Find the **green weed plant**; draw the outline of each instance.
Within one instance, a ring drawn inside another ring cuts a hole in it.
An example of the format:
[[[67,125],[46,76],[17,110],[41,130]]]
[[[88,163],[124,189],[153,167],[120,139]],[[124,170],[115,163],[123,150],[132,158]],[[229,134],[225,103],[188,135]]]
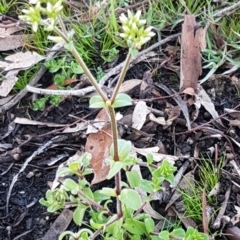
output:
[[[89,79],[98,94],[90,99],[90,108],[105,108],[110,117],[113,144],[110,149],[110,154],[107,159],[110,169],[106,179],[115,179],[114,187],[104,187],[98,190],[93,190],[87,176],[94,172],[90,167],[91,155],[86,152],[77,160],[69,163],[68,166],[61,169],[57,172],[57,176],[69,175],[74,177],[65,178],[57,188],[46,192],[45,198],[40,199],[40,203],[45,206],[49,212],[54,212],[61,211],[67,204],[71,203],[75,207],[73,215],[73,219],[75,223],[80,229],[78,232],[66,231],[59,236],[59,240],[61,240],[67,237],[71,240],[81,240],[94,239],[99,235],[105,240],[120,240],[129,239],[138,240],[142,239],[157,240],[172,240],[176,239],[183,240],[207,240],[208,236],[190,227],[186,231],[181,228],[177,228],[170,231],[164,230],[160,232],[155,232],[155,221],[151,216],[142,210],[148,201],[151,201],[152,193],[161,190],[163,181],[174,182],[174,173],[176,169],[170,161],[164,160],[160,166],[154,164],[152,154],[146,157],[147,161],[146,166],[149,171],[149,180],[143,179],[134,167],[142,161],[131,152],[132,146],[130,141],[119,139],[114,109],[132,105],[132,99],[127,94],[119,93],[119,89],[122,83],[130,63],[131,58],[136,55],[139,49],[155,35],[152,31],[152,27],[145,28],[146,20],[141,19],[141,12],[139,11],[135,14],[129,11],[127,17],[124,13],[120,15],[120,21],[122,25],[122,30],[119,36],[125,41],[129,51],[115,88],[111,97],[107,96],[98,85],[96,80],[85,63],[74,44],[73,35],[69,36],[61,17],[61,12],[63,8],[62,1],[58,0],[47,1],[43,0],[36,0],[34,5],[28,9],[24,10],[24,15],[19,17],[24,21],[32,24],[33,31],[37,31],[39,25],[43,25],[46,31],[51,31],[55,32],[56,36],[50,36],[49,39],[56,42],[63,41],[65,44],[65,49],[72,54],[79,66]],[[61,63],[55,64],[49,65],[53,72],[63,70]],[[136,188],[142,189],[146,193],[146,197],[142,198]],[[122,172],[126,177],[126,181],[122,176]]]

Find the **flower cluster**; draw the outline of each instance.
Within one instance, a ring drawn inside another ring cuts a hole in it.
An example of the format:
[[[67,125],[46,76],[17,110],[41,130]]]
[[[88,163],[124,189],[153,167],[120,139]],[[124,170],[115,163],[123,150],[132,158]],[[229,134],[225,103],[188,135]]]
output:
[[[63,8],[62,4],[62,0],[53,0],[49,1],[41,0],[32,0],[31,3],[36,5],[34,7],[30,7],[28,10],[25,9],[21,11],[25,14],[21,16],[19,16],[19,19],[27,22],[32,25],[32,28],[34,32],[36,32],[38,28],[39,24],[43,24],[45,26],[45,30],[47,31],[51,31],[53,30],[56,23],[56,19],[58,14],[60,13]],[[42,19],[42,16],[47,16],[47,18]],[[45,7],[41,7],[43,2]]]
[[[146,20],[142,20],[140,19],[141,13],[140,9],[134,16],[128,9],[128,16],[122,13],[120,16],[120,20],[122,24],[123,33],[119,35],[126,40],[130,48],[140,49],[143,44],[144,44],[151,39],[151,38],[156,34],[150,30],[154,29],[151,26],[145,29],[144,26],[146,24]]]

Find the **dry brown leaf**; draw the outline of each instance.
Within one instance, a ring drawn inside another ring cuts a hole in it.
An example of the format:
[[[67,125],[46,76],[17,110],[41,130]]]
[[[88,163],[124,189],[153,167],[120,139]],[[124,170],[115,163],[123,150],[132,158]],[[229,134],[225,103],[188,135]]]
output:
[[[31,42],[33,38],[33,35],[27,34],[29,35],[23,34],[21,35],[15,35],[7,36],[3,38],[0,37],[0,51],[7,51],[19,48],[20,47],[24,46],[25,42]]]
[[[164,129],[172,125],[173,120],[171,119],[167,120],[166,121],[164,117],[155,117],[154,114],[150,113],[149,116],[149,120],[150,120],[158,124],[162,125]]]
[[[80,131],[85,130],[87,129],[88,125],[88,123],[86,122],[82,122],[80,123],[75,123],[77,124],[73,127],[69,127],[65,128],[63,132],[61,133],[71,133]]]
[[[119,93],[127,93],[133,89],[135,87],[141,84],[142,82],[142,80],[136,79],[133,79],[125,81],[121,84],[119,91]]]
[[[180,84],[180,89],[183,90],[190,87],[196,91],[198,83],[198,77],[202,74],[201,53],[201,49],[203,42],[205,38],[204,29],[201,28],[195,29],[197,25],[194,15],[185,15],[184,22],[182,26],[181,53],[181,61]]]
[[[29,118],[24,118],[16,117],[13,122],[18,124],[29,125],[38,125],[50,127],[63,127],[66,125],[64,124],[59,124],[48,122],[43,122],[27,119]]]
[[[109,167],[106,162],[106,160],[109,155],[109,150],[112,143],[111,130],[108,113],[107,113],[105,109],[102,109],[98,114],[96,118],[102,121],[105,121],[105,125],[98,132],[94,133],[90,133],[87,138],[87,141],[85,147],[85,151],[91,154],[92,156],[91,162],[90,165],[94,172],[94,177],[91,183],[91,184],[95,184],[105,180],[107,176],[109,171]]]
[[[233,117],[238,119],[239,121],[240,119],[240,111],[235,110],[226,108],[223,110],[228,113],[228,115],[232,116]]]
[[[229,120],[229,125],[232,126],[236,126],[240,127],[240,120]]]
[[[160,162],[165,159],[174,164],[177,159],[178,161],[178,157],[170,155],[158,153],[159,149],[159,147],[155,146],[157,147],[145,148],[135,148],[134,146],[132,147],[133,151],[134,151],[140,154],[140,155],[147,156],[147,154],[152,154],[153,158],[154,161],[156,162]]]
[[[199,83],[198,85],[198,90],[196,96],[196,100],[195,104],[196,108],[197,109],[199,110],[201,106],[203,106],[219,124],[223,125],[219,116],[211,99],[203,88]]]
[[[6,72],[12,70],[22,70],[27,69],[31,67],[40,61],[44,60],[46,56],[42,56],[35,52],[25,51],[27,52],[19,52],[11,55],[5,58],[5,61],[0,61],[0,68],[3,68],[3,71]]]
[[[23,34],[19,35],[11,35],[11,34],[22,30],[22,28],[17,26],[13,26],[15,27],[1,28],[0,29],[0,51],[7,51],[11,50],[24,46],[26,39],[29,43],[33,38],[33,35],[27,35]]]
[[[145,102],[143,101],[139,101],[136,105],[133,112],[132,119],[132,127],[138,130],[140,130],[143,126],[146,120],[146,118],[150,111],[149,111],[147,106]]]
[[[33,66],[40,61],[45,59],[45,56],[42,56],[35,52],[31,52],[27,51],[28,52],[19,52],[15,54],[9,56],[5,58],[5,61],[0,61],[0,68],[3,72],[7,72],[7,74],[3,77],[4,81],[2,81],[2,83],[0,87],[0,96],[5,97],[7,96],[12,89],[16,82],[18,80],[17,75],[20,70],[25,70]]]

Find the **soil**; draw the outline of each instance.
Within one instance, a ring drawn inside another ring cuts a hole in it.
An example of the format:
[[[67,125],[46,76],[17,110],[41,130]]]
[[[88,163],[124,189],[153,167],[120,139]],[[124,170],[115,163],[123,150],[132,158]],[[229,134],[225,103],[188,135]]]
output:
[[[74,97],[69,98],[58,106],[53,108],[49,111],[34,111],[30,108],[32,95],[28,94],[20,103],[1,116],[0,133],[1,139],[0,144],[12,144],[7,152],[2,150],[2,154],[0,158],[1,165],[0,172],[0,240],[18,240],[41,239],[59,215],[47,213],[46,208],[39,204],[39,199],[45,196],[45,192],[49,189],[49,183],[54,180],[57,167],[71,156],[78,150],[83,150],[86,140],[86,135],[83,131],[71,134],[63,134],[59,128],[51,128],[44,126],[37,126],[18,124],[12,124],[15,117],[23,117],[42,122],[51,122],[67,125],[77,120],[70,116],[85,118],[88,114],[87,120],[92,119],[96,116],[97,112],[88,108],[88,103],[80,102],[78,98]],[[194,131],[187,132],[184,116],[181,114],[168,129],[158,125],[145,126],[147,133],[155,135],[147,143],[143,137],[136,138],[128,131],[124,131],[123,138],[131,139],[136,147],[148,147],[155,146],[160,140],[167,154],[182,156],[175,164],[179,168],[194,155],[197,146],[202,156],[209,157],[218,164],[219,156],[225,156],[225,160],[221,178],[221,189],[217,196],[218,200],[215,209],[219,209],[225,198],[225,194],[228,187],[232,188],[225,215],[231,218],[237,214],[234,206],[240,206],[240,189],[233,181],[240,185],[239,176],[235,174],[229,162],[233,159],[240,164],[240,148],[228,138],[232,137],[235,141],[240,142],[240,131],[238,126],[229,126],[229,120],[233,117],[227,116],[222,117],[223,126],[212,122],[205,126],[216,130],[216,132],[210,132],[200,127]],[[222,77],[220,86],[219,79],[208,80],[203,86],[211,98],[219,115],[223,114],[225,108],[233,109],[240,103],[236,86],[229,77]],[[144,97],[146,99],[157,98],[152,89],[157,91],[163,97],[157,100],[147,101],[147,105],[165,113],[166,102],[177,105],[173,98],[169,98],[167,93],[156,84],[162,84],[170,89],[174,88],[178,93],[179,80],[175,73],[166,68],[161,68],[152,76],[153,82],[157,85],[151,84],[150,89]],[[42,146],[57,136],[62,138],[52,144],[28,163],[26,168],[19,176],[11,192],[8,208],[6,204],[11,182],[28,158]],[[145,72],[149,70],[149,63],[139,63],[129,70],[126,79],[143,79]],[[202,106],[198,117],[194,122],[193,127],[202,125],[212,120],[211,116]],[[141,95],[140,88],[136,87],[131,93],[133,99],[138,99]],[[199,159],[195,159],[190,165],[187,172],[195,168],[196,164],[201,164]],[[65,156],[51,166],[48,161],[61,155]],[[214,138],[211,134],[216,134],[221,130],[226,137]],[[124,114],[132,113],[133,107],[121,109]],[[210,147],[217,147],[217,155],[210,155]],[[45,75],[39,83],[49,82],[49,75]],[[195,108],[189,105],[190,118],[194,115]],[[166,207],[166,201],[158,204],[159,209]],[[103,182],[98,187],[100,188],[110,183]],[[73,223],[68,227],[73,229]],[[236,225],[240,228],[240,222]],[[150,67],[155,68],[154,64]],[[232,226],[228,223],[227,227]]]

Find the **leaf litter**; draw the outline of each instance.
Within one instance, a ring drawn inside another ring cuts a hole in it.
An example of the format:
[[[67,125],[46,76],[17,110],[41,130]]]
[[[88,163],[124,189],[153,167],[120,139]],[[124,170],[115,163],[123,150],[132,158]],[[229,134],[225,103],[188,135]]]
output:
[[[151,152],[155,161],[159,162],[165,159],[175,162],[179,166],[180,176],[176,175],[174,187],[172,185],[172,196],[166,208],[171,208],[182,221],[185,226],[197,226],[192,219],[185,219],[182,214],[177,211],[174,205],[181,196],[176,197],[177,189],[184,188],[183,184],[180,179],[183,175],[182,181],[187,175],[185,172],[187,167],[193,179],[188,181],[194,182],[194,177],[190,170],[193,164],[182,158],[183,155],[175,156],[173,150],[173,143],[178,145],[182,153],[196,144],[199,145],[203,152],[216,144],[220,146],[219,154],[225,154],[229,149],[225,149],[227,143],[221,144],[221,141],[203,141],[207,134],[199,128],[198,133],[201,133],[199,137],[193,138],[194,143],[187,143],[185,133],[178,137],[174,136],[174,131],[178,133],[186,131],[185,126],[189,131],[194,126],[195,122],[205,121],[204,117],[205,111],[202,110],[202,106],[210,113],[210,119],[215,119],[220,125],[225,126],[225,120],[221,118],[218,110],[212,99],[204,89],[203,87],[198,84],[198,79],[201,74],[201,67],[199,58],[201,58],[201,45],[205,39],[205,29],[198,28],[195,35],[196,25],[195,16],[191,15],[185,17],[185,21],[183,25],[181,58],[181,68],[179,92],[169,87],[161,85],[160,89],[155,87],[152,82],[146,82],[141,80],[141,75],[139,73],[139,79],[126,80],[121,87],[122,92],[140,93],[139,95],[147,99],[155,98],[151,94],[152,90],[159,92],[159,101],[152,100],[151,105],[154,105],[149,107],[149,101],[139,101],[134,108],[128,108],[132,122],[128,123],[127,130],[121,135],[126,136],[130,130],[142,135],[147,124],[152,123],[152,126],[157,126],[154,131],[150,127],[145,134],[150,138],[135,141],[133,149],[139,154],[145,156]],[[109,119],[106,112],[98,115],[92,123],[77,123],[74,128],[69,127],[59,133],[66,134],[73,138],[77,136],[74,134],[84,131],[89,127],[87,141],[85,149],[94,155],[91,165],[94,169],[94,176],[92,184],[100,183],[106,179],[108,168],[106,161],[107,152],[111,144],[111,130],[108,123]],[[1,67],[6,73],[5,78],[12,79],[10,84],[5,88],[1,95],[6,97],[17,79],[17,75],[19,71],[31,67],[39,61],[44,60],[44,56],[39,56],[38,60],[34,59],[33,53],[31,53],[28,60],[20,62],[12,59],[12,64],[1,62]],[[58,121],[64,114],[60,117],[55,113],[56,124],[52,119],[40,121],[35,118],[34,120],[29,120],[18,115],[14,122],[18,127],[24,124],[26,128],[23,132],[31,130],[31,125],[37,125],[42,126],[47,125],[55,128],[64,126],[66,123],[61,123]],[[220,229],[219,219],[223,219],[228,199],[232,193],[228,187],[227,192],[229,195],[225,195],[225,200],[221,206],[219,214],[215,219],[214,227]],[[49,152],[48,148],[55,140],[51,139],[52,142],[47,142],[48,144],[41,147],[26,160],[24,166],[19,173],[24,171],[30,161],[36,156],[42,153],[43,148]],[[160,220],[162,216],[150,205],[144,210],[152,216]],[[161,121],[150,112],[152,107],[163,112],[165,116],[161,116]],[[160,138],[166,151],[163,154],[154,142]],[[230,109],[226,111],[232,117],[238,119],[237,110]],[[15,126],[0,140],[8,139],[11,134],[14,136]],[[230,127],[236,130],[237,124],[234,125],[232,119],[228,119],[230,123]],[[73,152],[76,146],[68,146],[71,150],[69,155],[74,156]],[[195,106],[197,113],[193,117],[193,112],[190,106]],[[237,135],[235,130],[235,136],[231,136],[233,141],[237,144],[239,140],[235,140]],[[155,52],[153,58],[153,63],[159,61]],[[12,186],[17,180],[19,174],[16,174]],[[136,62],[137,73],[142,67],[138,67]],[[151,75],[153,81],[157,81],[155,77]],[[56,232],[51,236],[55,236],[60,232]],[[236,217],[235,224],[239,224]],[[70,222],[71,216],[66,222]],[[159,127],[157,121],[161,122]],[[180,128],[178,124],[185,127]],[[238,206],[234,205],[236,211]],[[175,97],[168,97],[175,94]],[[140,64],[144,60],[139,60]],[[231,114],[233,110],[236,114]],[[189,164],[181,163],[184,161]],[[5,61],[11,61],[6,58]],[[189,31],[188,25],[191,26]],[[9,193],[13,190],[10,188]],[[8,193],[8,201],[10,196]],[[142,73],[142,80],[144,76]],[[188,185],[186,182],[186,189]],[[220,183],[223,190],[222,183]]]

